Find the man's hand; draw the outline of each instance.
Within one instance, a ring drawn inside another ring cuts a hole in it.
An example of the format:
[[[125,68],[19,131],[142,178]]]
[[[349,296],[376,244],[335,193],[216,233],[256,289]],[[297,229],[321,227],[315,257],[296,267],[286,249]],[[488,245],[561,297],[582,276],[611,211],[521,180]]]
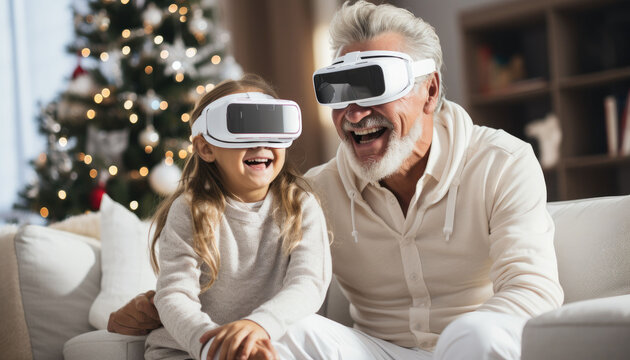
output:
[[[161,326],[161,322],[157,310],[154,305],[153,300],[156,291],[151,290],[137,296],[121,308],[110,314],[107,329],[110,332],[118,333],[126,335],[146,335],[152,330]]]
[[[213,338],[214,339],[209,349],[207,359],[201,360],[213,360],[216,352],[220,347],[219,360],[230,360],[234,359],[243,360],[251,358],[256,359],[273,360],[278,357],[269,340],[269,336],[265,330],[255,322],[248,320],[238,320],[209,331],[203,334],[199,340],[203,344]]]

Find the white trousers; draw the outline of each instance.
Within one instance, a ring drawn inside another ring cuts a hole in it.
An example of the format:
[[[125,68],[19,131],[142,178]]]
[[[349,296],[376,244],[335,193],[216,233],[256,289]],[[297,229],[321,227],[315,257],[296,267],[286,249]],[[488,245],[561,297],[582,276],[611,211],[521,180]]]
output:
[[[474,312],[462,316],[448,325],[440,336],[434,353],[418,348],[405,348],[366,334],[356,329],[350,328],[318,315],[312,315],[289,327],[284,335],[273,344],[281,360],[402,360],[453,360],[520,359],[522,330],[527,319],[505,314],[486,312]],[[210,341],[204,348],[201,357],[205,360]]]

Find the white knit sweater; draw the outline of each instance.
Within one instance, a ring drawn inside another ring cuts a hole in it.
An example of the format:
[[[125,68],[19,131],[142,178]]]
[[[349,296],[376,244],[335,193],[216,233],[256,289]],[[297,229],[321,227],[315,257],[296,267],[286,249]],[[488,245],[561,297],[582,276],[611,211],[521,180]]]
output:
[[[202,345],[199,340],[203,333],[224,324],[241,319],[248,319],[256,322],[265,329],[273,340],[282,335],[288,325],[318,310],[324,299],[331,275],[331,264],[326,226],[322,210],[314,197],[310,194],[303,202],[302,240],[288,257],[283,255],[280,236],[280,229],[273,219],[273,195],[269,193],[258,210],[228,203],[220,223],[216,237],[221,258],[219,273],[215,282],[209,290],[200,295],[200,283],[205,284],[208,280],[201,270],[207,269],[205,265],[199,270],[200,259],[194,252],[192,246],[192,221],[189,203],[183,196],[174,201],[159,240],[159,264],[161,270],[158,279],[157,292],[154,300],[164,327],[154,330],[146,340],[145,359],[172,359],[199,358]]]

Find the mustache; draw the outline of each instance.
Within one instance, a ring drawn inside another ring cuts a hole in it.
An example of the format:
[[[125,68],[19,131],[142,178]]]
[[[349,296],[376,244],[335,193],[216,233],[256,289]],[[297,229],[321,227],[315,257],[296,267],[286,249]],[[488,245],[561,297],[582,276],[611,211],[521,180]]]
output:
[[[341,125],[344,131],[352,131],[358,129],[370,128],[375,127],[384,127],[389,129],[393,129],[394,127],[393,125],[387,118],[380,114],[371,114],[361,119],[358,123],[353,123],[344,118]]]

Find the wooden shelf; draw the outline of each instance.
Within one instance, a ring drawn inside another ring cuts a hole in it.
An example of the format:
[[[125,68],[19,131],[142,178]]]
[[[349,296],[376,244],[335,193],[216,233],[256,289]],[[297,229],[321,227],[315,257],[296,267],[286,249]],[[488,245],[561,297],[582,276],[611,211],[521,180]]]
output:
[[[522,100],[536,97],[549,95],[550,87],[548,81],[540,79],[533,79],[518,82],[501,89],[494,90],[488,93],[476,94],[472,95],[471,100],[471,105],[491,105],[506,102],[520,101]]]
[[[566,169],[592,168],[599,167],[605,167],[614,166],[622,164],[630,164],[630,155],[622,156],[612,156],[604,154],[599,155],[593,155],[574,157],[566,158],[563,160],[563,164]]]
[[[586,87],[590,87],[625,80],[630,80],[630,67],[624,67],[626,68],[614,69],[593,73],[571,76],[560,79],[559,85],[561,89],[578,89]]]
[[[562,134],[561,156],[556,167],[543,169],[550,201],[630,193],[630,156],[610,156],[606,154],[607,134],[603,99],[609,96],[624,100],[630,88],[630,56],[626,39],[630,31],[630,3],[626,0],[517,0],[484,5],[461,13],[459,19],[466,79],[465,84],[469,113],[476,124],[502,129],[524,140],[531,140],[535,151],[540,149],[536,140],[528,138],[524,129],[530,123],[551,113],[557,117]],[[503,88],[485,92],[479,90],[510,81],[515,81]],[[512,68],[514,58],[520,67]]]

